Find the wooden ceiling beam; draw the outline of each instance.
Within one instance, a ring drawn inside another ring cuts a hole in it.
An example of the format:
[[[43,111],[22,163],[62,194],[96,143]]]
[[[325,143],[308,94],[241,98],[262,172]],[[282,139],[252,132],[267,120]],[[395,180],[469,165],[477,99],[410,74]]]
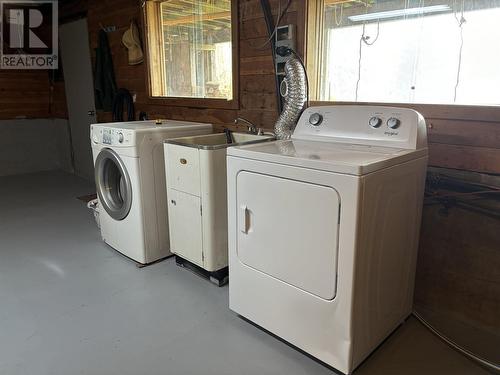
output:
[[[199,15],[193,15],[176,18],[177,19],[165,20],[163,22],[163,26],[175,26],[185,24],[195,23],[197,21],[221,20],[222,19],[231,19],[231,11],[223,11],[225,12],[210,13],[206,13]]]
[[[201,7],[203,10],[203,12],[207,12],[226,11],[230,10],[230,2],[227,3],[227,7],[223,7],[210,4],[206,3],[198,3],[194,4],[193,0],[177,0],[175,1],[162,1],[164,9],[177,9],[189,14],[197,7]]]
[[[325,6],[329,6],[345,4],[349,3],[358,4],[363,4],[369,7],[372,5],[369,2],[369,0],[324,0],[324,2]]]

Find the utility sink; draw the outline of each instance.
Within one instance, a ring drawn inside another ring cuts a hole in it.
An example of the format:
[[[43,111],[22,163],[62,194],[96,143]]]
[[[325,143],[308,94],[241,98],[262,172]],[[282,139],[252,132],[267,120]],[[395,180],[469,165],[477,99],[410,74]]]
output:
[[[258,135],[246,133],[230,133],[231,141],[230,143],[226,133],[220,133],[216,134],[213,134],[197,136],[192,136],[168,140],[167,143],[208,150],[212,150],[255,143],[274,140],[274,136],[268,135]]]
[[[226,154],[227,147],[244,145],[275,140],[273,136],[242,133],[230,133],[231,138],[225,133],[194,136],[166,140],[164,144],[170,242],[170,251],[175,254],[178,264],[191,263],[205,270],[210,279],[220,285],[224,284],[227,280],[228,253],[227,234]]]

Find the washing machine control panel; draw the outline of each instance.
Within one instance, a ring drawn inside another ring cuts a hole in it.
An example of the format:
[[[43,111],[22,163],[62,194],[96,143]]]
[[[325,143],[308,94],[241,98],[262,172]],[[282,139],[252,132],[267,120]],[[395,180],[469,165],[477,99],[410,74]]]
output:
[[[103,133],[102,142],[105,144],[112,145],[113,143],[113,129],[103,129]]]
[[[92,139],[95,144],[101,143],[107,145],[114,146],[118,146],[122,145],[125,146],[129,146],[133,144],[133,133],[129,131],[122,129],[111,128],[101,127],[92,127]]]
[[[291,139],[306,139],[322,141],[343,142],[355,144],[364,144],[411,149],[426,147],[426,130],[425,121],[419,113],[411,109],[379,106],[351,105],[335,105],[327,106],[309,107],[302,113]]]

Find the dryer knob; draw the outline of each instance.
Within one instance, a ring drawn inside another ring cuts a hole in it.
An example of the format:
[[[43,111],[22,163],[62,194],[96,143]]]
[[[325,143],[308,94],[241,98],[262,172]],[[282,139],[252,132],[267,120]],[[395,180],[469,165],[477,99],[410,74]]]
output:
[[[400,125],[401,124],[400,120],[394,117],[392,117],[387,120],[387,126],[392,129],[397,129]]]
[[[119,133],[118,138],[119,143],[123,143],[124,139],[124,137],[123,133]]]
[[[371,117],[369,121],[369,125],[373,128],[377,128],[381,126],[382,122],[382,119],[380,117],[374,116],[372,117]]]
[[[314,126],[318,126],[322,123],[323,119],[323,117],[321,114],[317,113],[314,113],[310,115],[309,119],[309,123]]]

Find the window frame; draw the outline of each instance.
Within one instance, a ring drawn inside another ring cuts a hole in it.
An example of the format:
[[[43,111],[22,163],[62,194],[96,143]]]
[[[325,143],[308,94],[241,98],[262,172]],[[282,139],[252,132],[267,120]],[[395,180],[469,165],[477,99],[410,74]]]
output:
[[[213,109],[240,109],[239,90],[239,29],[238,6],[238,0],[231,0],[231,19],[232,79],[232,86],[233,96],[231,100],[215,98],[175,97],[165,96],[152,96],[151,67],[149,39],[148,34],[150,27],[154,27],[154,23],[159,24],[158,20],[155,22],[148,22],[147,11],[147,6],[152,6],[157,7],[155,14],[159,17],[160,13],[159,11],[160,3],[167,0],[145,0],[143,8],[143,38],[146,52],[144,58],[147,80],[147,88],[148,104],[198,108]],[[164,75],[160,71],[159,75]]]
[[[319,100],[319,87],[318,83],[321,78],[321,73],[324,67],[321,63],[321,56],[323,52],[323,14],[325,1],[336,1],[334,0],[307,0],[306,10],[304,20],[304,28],[306,32],[305,47],[306,54],[305,59],[310,81],[310,104],[318,106],[331,105],[360,105],[389,106],[410,108],[419,111],[425,118],[434,119],[438,119],[491,122],[500,122],[500,105],[471,105],[457,104],[411,103],[369,102],[335,101],[323,101]]]

